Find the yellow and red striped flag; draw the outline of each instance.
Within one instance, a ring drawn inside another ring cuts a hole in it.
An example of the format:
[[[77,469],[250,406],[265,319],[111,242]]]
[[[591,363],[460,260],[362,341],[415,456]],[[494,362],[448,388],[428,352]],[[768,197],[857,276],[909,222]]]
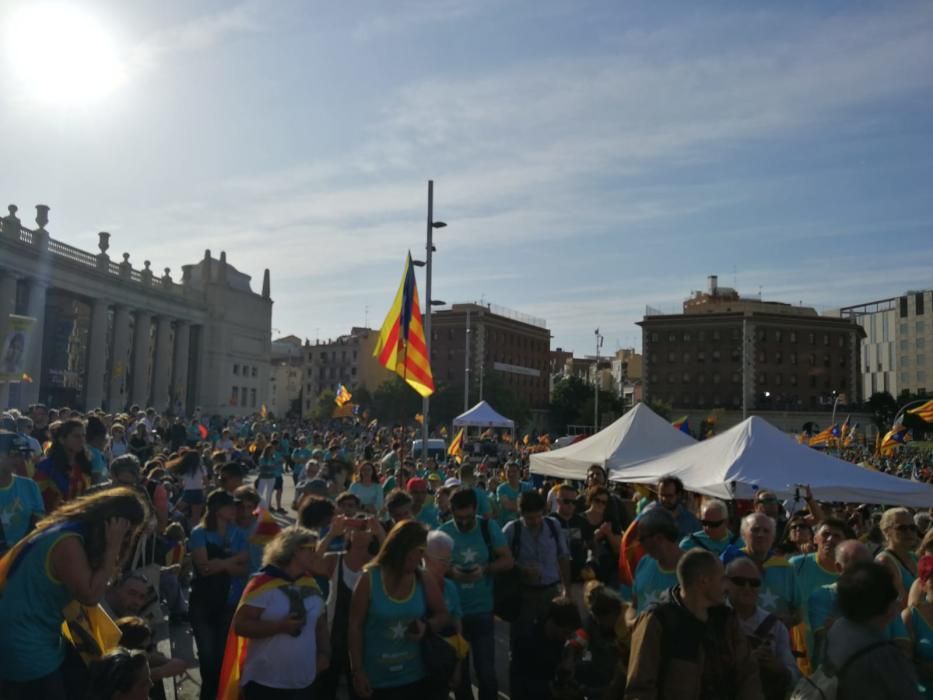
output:
[[[427,397],[434,393],[434,385],[420,309],[414,269],[410,253],[406,257],[405,270],[395,298],[382,326],[373,356],[386,368],[398,374],[422,396]]]
[[[910,414],[915,415],[927,423],[933,423],[933,400],[931,400],[918,407],[906,411]]]
[[[454,438],[448,448],[448,455],[452,457],[456,457],[461,456],[464,430],[462,427]]]

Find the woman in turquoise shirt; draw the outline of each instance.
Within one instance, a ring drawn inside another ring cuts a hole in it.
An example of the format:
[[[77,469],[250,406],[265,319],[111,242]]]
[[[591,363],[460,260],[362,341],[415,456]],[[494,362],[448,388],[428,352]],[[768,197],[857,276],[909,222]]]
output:
[[[354,689],[360,697],[378,700],[407,700],[426,693],[426,674],[421,655],[420,641],[425,631],[425,619],[428,610],[435,611],[430,624],[439,628],[446,622],[447,614],[440,582],[428,572],[419,571],[426,548],[427,528],[417,521],[404,521],[397,524],[388,535],[373,563],[367,567],[355,587],[351,603],[348,643]]]
[[[36,530],[0,559],[0,697],[57,700],[80,696],[85,676],[82,662],[62,638],[61,627],[65,619],[63,610],[74,601],[87,606],[97,605],[103,597],[108,582],[128,556],[134,538],[150,516],[149,507],[136,492],[127,488],[114,488],[66,503],[38,524]]]

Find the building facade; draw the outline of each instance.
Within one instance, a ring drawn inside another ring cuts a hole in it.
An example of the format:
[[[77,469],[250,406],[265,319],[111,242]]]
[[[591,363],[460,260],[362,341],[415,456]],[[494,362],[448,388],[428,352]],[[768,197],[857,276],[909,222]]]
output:
[[[532,410],[546,408],[549,402],[550,384],[550,333],[544,320],[490,304],[462,303],[432,313],[431,362],[435,383],[456,387],[464,396],[464,405],[472,405],[482,399],[484,386],[491,375]]]
[[[302,413],[308,417],[316,406],[319,394],[326,389],[335,390],[341,383],[351,391],[355,388],[363,387],[370,391],[374,390],[383,382],[391,378],[393,374],[384,368],[373,355],[379,336],[379,330],[354,326],[348,334],[325,342],[317,341],[313,344],[306,341],[303,351],[304,371],[302,397]]]
[[[840,309],[839,315],[861,325],[867,337],[861,348],[861,384],[863,396],[867,398],[878,392],[887,392],[896,397],[903,391],[924,394],[933,389],[933,290],[909,291],[903,295]]]
[[[169,267],[158,277],[146,260],[142,270],[133,267],[126,252],[119,263],[109,258],[110,233],[98,233],[98,253],[91,253],[52,238],[47,229],[49,206],[37,205],[36,229],[23,226],[13,205],[0,223],[0,339],[6,336],[12,315],[33,318],[25,352],[26,369],[22,381],[0,383],[0,406],[25,407],[33,403],[121,411],[133,404],[189,415],[196,407],[209,414],[247,415],[267,400],[272,305],[269,273],[266,269],[261,294],[252,292],[249,276],[228,265],[224,252],[215,260],[207,250],[201,262],[183,266],[181,282],[173,281]]]
[[[304,353],[301,339],[293,335],[274,340],[271,345],[271,362],[268,410],[277,418],[286,416],[290,413],[301,414],[302,385],[304,370]]]
[[[741,298],[733,289],[719,288],[715,277],[711,277],[708,292],[698,292],[684,303],[684,314],[646,316],[639,324],[643,332],[643,358],[642,387],[645,400],[663,400],[678,408],[770,410],[830,410],[837,396],[843,395],[850,403],[861,400],[860,346],[864,333],[861,327],[845,318],[820,316],[811,308]]]

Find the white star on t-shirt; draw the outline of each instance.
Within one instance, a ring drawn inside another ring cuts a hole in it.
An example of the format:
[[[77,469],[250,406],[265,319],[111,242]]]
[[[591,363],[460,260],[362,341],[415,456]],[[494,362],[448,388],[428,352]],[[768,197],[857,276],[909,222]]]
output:
[[[761,607],[772,612],[776,607],[779,597],[773,593],[770,589],[766,589],[761,593],[759,602]]]
[[[646,596],[643,609],[646,609],[651,606],[659,602],[660,596],[658,591],[650,591]]]
[[[393,626],[389,628],[391,635],[390,639],[399,639],[403,638],[406,628],[400,620]]]
[[[469,547],[464,550],[462,554],[462,558],[463,562],[469,564],[474,563],[477,558],[478,554],[476,550],[471,547]]]

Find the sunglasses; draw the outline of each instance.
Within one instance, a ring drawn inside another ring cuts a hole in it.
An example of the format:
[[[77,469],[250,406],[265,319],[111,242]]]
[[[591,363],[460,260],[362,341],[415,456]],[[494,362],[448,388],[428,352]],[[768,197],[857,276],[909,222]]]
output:
[[[750,587],[756,589],[761,586],[761,579],[757,578],[740,576],[730,576],[728,578],[731,583],[739,587]]]
[[[919,528],[914,524],[902,524],[896,525],[894,529],[900,532],[907,532],[911,531],[919,533]]]
[[[702,520],[701,523],[702,527],[707,528],[705,527],[714,528],[723,525],[726,521],[724,518],[719,520]]]
[[[774,504],[778,503],[778,499],[776,498],[765,498],[761,499],[758,499],[756,502],[760,504]]]

